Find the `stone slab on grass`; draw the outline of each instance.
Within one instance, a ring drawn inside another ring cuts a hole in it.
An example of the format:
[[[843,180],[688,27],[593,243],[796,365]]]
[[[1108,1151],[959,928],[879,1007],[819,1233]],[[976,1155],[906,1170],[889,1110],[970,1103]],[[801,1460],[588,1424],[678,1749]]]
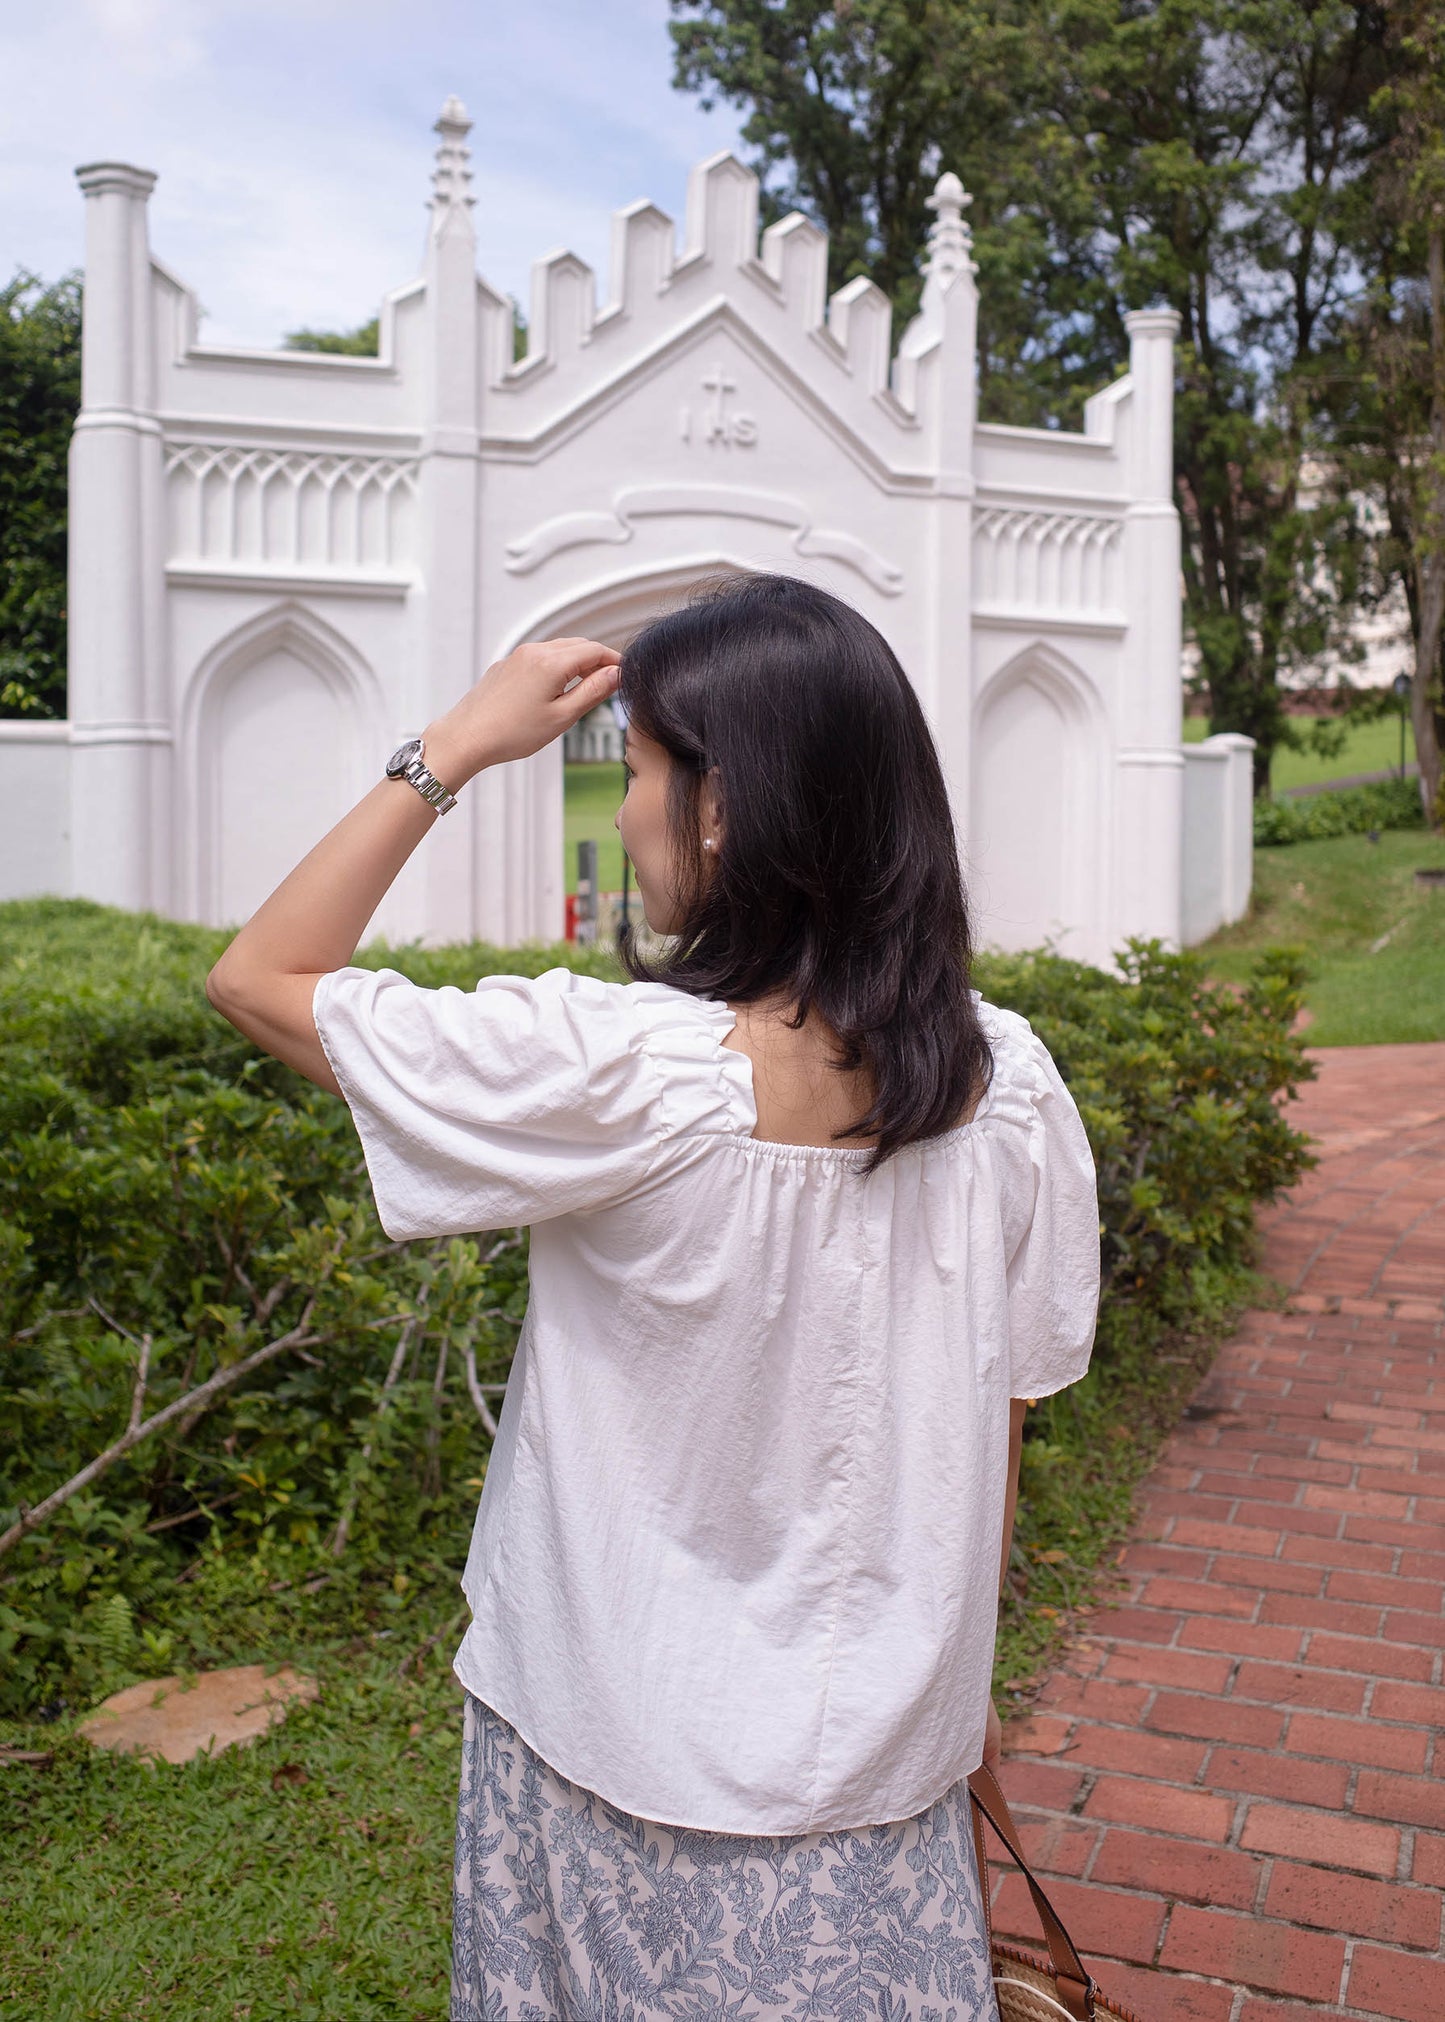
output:
[[[80,1725],[79,1732],[98,1747],[183,1764],[202,1752],[218,1753],[228,1747],[247,1744],[285,1718],[288,1701],[314,1701],[319,1690],[315,1679],[284,1666],[273,1671],[260,1663],[193,1674],[143,1681],[111,1695]]]

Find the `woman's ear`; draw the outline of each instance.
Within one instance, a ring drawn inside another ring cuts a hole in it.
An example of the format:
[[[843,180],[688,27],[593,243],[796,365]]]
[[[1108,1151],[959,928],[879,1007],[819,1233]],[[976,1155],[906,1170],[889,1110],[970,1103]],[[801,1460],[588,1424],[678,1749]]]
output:
[[[699,802],[700,839],[704,848],[712,852],[721,849],[724,819],[720,773],[714,766],[704,776]]]

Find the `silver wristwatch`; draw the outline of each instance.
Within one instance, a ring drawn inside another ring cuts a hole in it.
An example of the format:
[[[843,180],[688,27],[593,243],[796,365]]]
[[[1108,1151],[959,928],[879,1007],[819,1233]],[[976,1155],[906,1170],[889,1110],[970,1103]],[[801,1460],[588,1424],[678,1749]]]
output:
[[[406,740],[393,754],[386,764],[385,770],[387,778],[407,780],[438,813],[445,814],[458,805],[457,799],[436,777],[425,764],[423,740],[417,737]]]

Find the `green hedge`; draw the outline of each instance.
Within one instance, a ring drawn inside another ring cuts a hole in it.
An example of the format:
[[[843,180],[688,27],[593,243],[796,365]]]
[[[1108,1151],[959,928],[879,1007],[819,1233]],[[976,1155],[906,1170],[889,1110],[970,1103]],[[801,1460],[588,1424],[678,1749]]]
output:
[[[129,1679],[267,1649],[309,1608],[339,1636],[450,1611],[489,1444],[469,1388],[503,1381],[525,1302],[525,1242],[513,1231],[437,1243],[391,1244],[379,1229],[346,1107],[253,1050],[207,1006],[200,984],[224,936],[75,901],[0,905],[0,1337],[0,1531],[43,1500],[126,1431],[143,1357],[148,1360],[141,1421],[300,1329],[299,1341],[140,1443],[0,1560],[0,1715],[83,1705]],[[979,973],[984,992],[1030,1017],[1074,1089],[1099,1161],[1107,1290],[1092,1395],[1108,1400],[1109,1373],[1209,1307],[1251,1261],[1253,1205],[1292,1182],[1306,1156],[1274,1100],[1308,1071],[1291,1029],[1300,977],[1282,958],[1240,993],[1205,985],[1198,960],[1138,946],[1118,978],[1051,955],[989,959]],[[496,969],[534,974],[560,960],[610,974],[606,955],[561,947],[501,951],[476,944],[431,951],[374,947],[361,959],[400,967],[422,983],[470,983]],[[1044,1551],[1048,1459],[1069,1427],[1040,1413],[1031,1461],[1037,1508],[1020,1535]]]
[[[1254,808],[1254,839],[1256,846],[1267,847],[1391,829],[1405,829],[1424,826],[1418,786],[1415,781],[1394,779],[1364,786],[1258,800]]]

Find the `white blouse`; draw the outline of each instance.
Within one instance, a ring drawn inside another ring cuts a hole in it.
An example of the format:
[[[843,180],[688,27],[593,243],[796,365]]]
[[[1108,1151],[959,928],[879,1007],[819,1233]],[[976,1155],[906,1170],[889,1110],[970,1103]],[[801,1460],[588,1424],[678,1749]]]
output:
[[[750,1061],[722,1043],[735,1022],[726,1005],[655,984],[614,985],[558,968],[534,980],[491,975],[471,991],[419,988],[396,972],[344,968],[318,979],[316,1028],[358,1127],[383,1229],[399,1240],[531,1224],[530,1297],[462,1583],[474,1619],[454,1662],[458,1678],[563,1775],[629,1813],[664,1823],[752,1836],[853,1828],[912,1817],[981,1761],[994,1641],[1010,1397],[1041,1397],[1077,1380],[1088,1366],[1098,1292],[1099,1238],[1093,1162],[1079,1116],[1047,1052],[1021,1017],[983,1005],[994,1077],[972,1123],[904,1150],[865,1176],[866,1151],[757,1141]]]

